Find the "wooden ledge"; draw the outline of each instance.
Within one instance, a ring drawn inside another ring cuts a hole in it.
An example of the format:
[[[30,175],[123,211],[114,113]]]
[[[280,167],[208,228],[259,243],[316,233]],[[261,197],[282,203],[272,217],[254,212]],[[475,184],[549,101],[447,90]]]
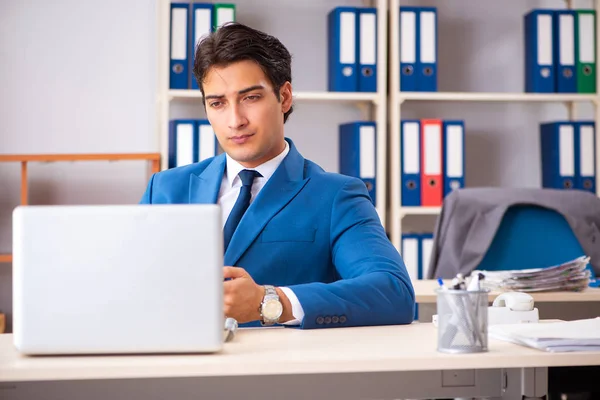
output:
[[[97,154],[14,154],[0,155],[0,162],[49,162],[72,161],[114,161],[135,160],[160,161],[160,153],[99,153]]]

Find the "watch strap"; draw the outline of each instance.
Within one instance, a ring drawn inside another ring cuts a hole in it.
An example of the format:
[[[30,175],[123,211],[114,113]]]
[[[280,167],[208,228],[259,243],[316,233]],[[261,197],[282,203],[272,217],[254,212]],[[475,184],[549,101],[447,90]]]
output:
[[[279,296],[274,286],[270,285],[263,285],[265,292],[261,305],[259,309],[260,317],[261,317],[260,322],[263,326],[273,325],[279,321],[277,320],[273,320],[265,319],[262,313],[262,307],[264,303],[268,301],[273,299],[279,301]]]

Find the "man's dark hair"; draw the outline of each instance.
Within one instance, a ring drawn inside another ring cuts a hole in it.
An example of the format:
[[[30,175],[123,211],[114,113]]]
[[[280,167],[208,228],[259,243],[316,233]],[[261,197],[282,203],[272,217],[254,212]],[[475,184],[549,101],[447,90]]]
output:
[[[211,67],[225,67],[238,61],[249,60],[256,62],[270,81],[278,101],[281,101],[279,90],[286,81],[292,82],[291,71],[291,56],[288,50],[277,38],[239,23],[234,22],[223,25],[198,43],[196,49],[193,69],[193,73],[203,96],[205,95],[202,83]],[[294,109],[291,107],[284,115],[284,123]]]

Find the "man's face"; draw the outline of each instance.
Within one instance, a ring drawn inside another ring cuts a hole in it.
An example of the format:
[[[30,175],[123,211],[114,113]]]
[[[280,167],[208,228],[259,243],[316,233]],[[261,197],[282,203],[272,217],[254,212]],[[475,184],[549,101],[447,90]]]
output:
[[[292,106],[291,85],[288,81],[280,88],[280,102],[276,97],[271,84],[259,65],[252,61],[244,60],[222,67],[213,67],[207,72],[203,85],[205,96],[207,116],[222,148],[232,158],[247,168],[253,168],[277,156],[284,148],[284,114]]]

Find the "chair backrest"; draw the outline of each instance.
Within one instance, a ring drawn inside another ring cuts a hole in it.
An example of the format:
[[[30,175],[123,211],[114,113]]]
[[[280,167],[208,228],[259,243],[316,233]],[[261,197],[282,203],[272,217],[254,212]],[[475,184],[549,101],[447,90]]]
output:
[[[477,269],[491,271],[542,268],[560,264],[586,254],[585,253],[565,218],[558,212],[538,206],[528,205],[511,206],[505,214],[496,234],[488,250]],[[593,269],[588,265],[589,269],[594,277]]]

